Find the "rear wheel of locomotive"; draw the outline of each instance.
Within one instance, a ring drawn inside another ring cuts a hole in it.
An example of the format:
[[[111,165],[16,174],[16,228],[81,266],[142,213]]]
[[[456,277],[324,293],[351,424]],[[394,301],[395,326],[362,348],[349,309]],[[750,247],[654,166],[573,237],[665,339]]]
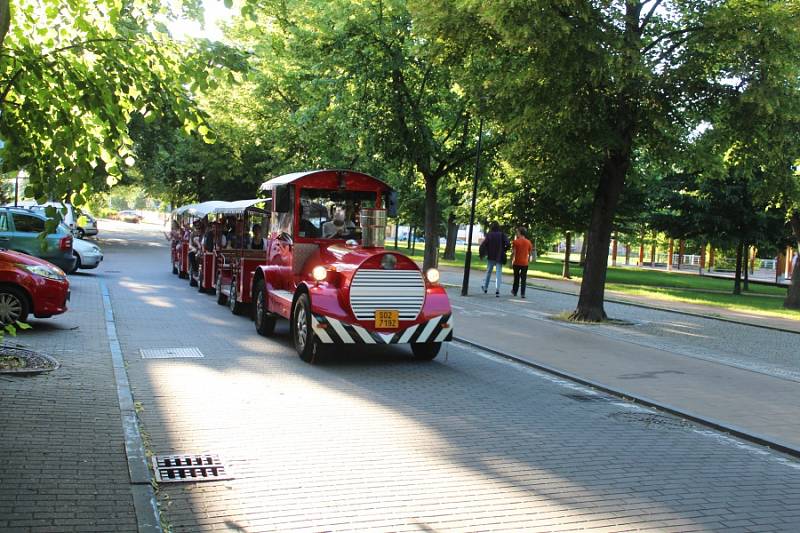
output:
[[[265,285],[263,281],[259,281],[254,295],[254,319],[257,332],[261,335],[267,337],[273,336],[277,318],[276,316],[268,311],[267,302],[267,295]]]
[[[230,290],[228,300],[228,305],[231,311],[235,315],[242,315],[244,311],[245,304],[237,301],[238,296],[237,287],[238,283],[236,278],[232,276]]]

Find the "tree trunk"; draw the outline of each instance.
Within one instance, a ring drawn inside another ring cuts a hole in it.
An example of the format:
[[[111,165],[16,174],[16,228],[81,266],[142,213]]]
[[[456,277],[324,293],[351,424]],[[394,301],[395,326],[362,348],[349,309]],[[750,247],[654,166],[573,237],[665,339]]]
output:
[[[743,266],[743,291],[749,291],[749,265],[748,267],[749,259],[749,253],[750,247],[745,244],[743,248],[743,252],[747,254],[746,259],[743,254],[744,261]]]
[[[565,249],[563,266],[562,273],[562,277],[566,279],[571,279],[570,270],[571,241],[571,232],[567,231],[565,234],[565,240],[566,244]]]
[[[705,268],[706,260],[706,247],[707,247],[706,243],[702,243],[700,250],[699,267],[699,274],[702,275]]]
[[[800,263],[792,270],[790,285],[787,292],[787,296],[784,302],[784,307],[791,309],[800,309]],[[800,212],[795,211],[790,218],[790,223],[796,240],[800,244]]]
[[[680,270],[684,260],[685,250],[685,240],[680,238],[679,243],[678,265],[678,269]]]
[[[608,253],[614,216],[630,163],[630,156],[632,149],[632,130],[624,132],[628,140],[618,151],[612,152],[604,163],[598,186],[595,192],[589,228],[586,260],[578,304],[570,319],[575,321],[598,322],[607,318],[604,308],[604,295],[608,264]]]
[[[644,252],[645,254],[644,248],[644,244],[643,239],[640,243],[639,249],[638,262],[638,266],[642,268],[644,261]]]
[[[446,243],[443,258],[445,259],[454,260],[456,257],[456,243],[458,231],[458,225],[454,213],[450,213],[448,217],[447,228]]]
[[[625,264],[626,266],[630,265],[630,259],[631,255],[630,250],[630,243],[626,241],[625,246]]]
[[[611,266],[615,267],[617,266],[618,246],[618,241],[615,237],[612,241],[611,248],[612,246],[611,255]]]
[[[423,272],[438,265],[439,243],[437,207],[437,179],[433,178],[426,178],[425,193],[425,217],[424,230],[425,242],[423,260]]]
[[[673,263],[674,245],[674,241],[671,237],[669,240],[668,249],[667,266],[667,270],[670,271],[673,269]]]
[[[579,263],[582,268],[585,266],[586,259],[586,255],[588,243],[588,232],[584,232],[583,236],[582,241],[580,256]]]
[[[410,236],[410,244],[412,253],[414,253],[416,248],[416,227],[412,227],[411,229]]]
[[[411,249],[412,243],[413,238],[414,228],[413,226],[409,225],[409,231],[407,235],[407,249]]]
[[[650,266],[655,268],[656,258],[656,253],[657,249],[656,245],[655,238],[651,246]]]
[[[395,220],[395,228],[394,245],[395,251],[398,247],[399,229],[399,220]]]
[[[740,240],[737,246],[736,255],[736,264],[735,279],[733,293],[735,295],[741,295],[741,285],[742,269],[744,246],[744,242]]]
[[[715,249],[713,245],[713,243],[710,247],[709,254],[708,271],[712,271],[714,269],[715,263]]]

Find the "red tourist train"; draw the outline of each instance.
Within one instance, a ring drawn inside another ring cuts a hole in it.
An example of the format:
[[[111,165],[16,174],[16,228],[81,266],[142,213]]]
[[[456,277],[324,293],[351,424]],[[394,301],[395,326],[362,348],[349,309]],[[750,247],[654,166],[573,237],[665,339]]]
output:
[[[221,203],[208,210],[201,203],[176,210],[175,216],[185,228],[187,214],[203,215],[194,231],[210,235],[203,244],[198,276],[200,289],[213,287],[221,304],[227,303],[234,314],[241,314],[250,303],[257,331],[264,336],[273,336],[276,320],[288,318],[295,347],[302,360],[314,363],[326,347],[339,344],[409,344],[416,358],[435,359],[443,343],[453,339],[451,306],[435,268],[423,273],[414,261],[403,255],[383,248],[387,214],[394,217],[395,193],[387,184],[366,174],[348,170],[319,170],[285,175],[266,181],[260,189],[271,199]],[[191,232],[183,231],[173,246],[173,262],[179,273],[191,271],[188,258],[184,272],[180,253],[191,244]]]

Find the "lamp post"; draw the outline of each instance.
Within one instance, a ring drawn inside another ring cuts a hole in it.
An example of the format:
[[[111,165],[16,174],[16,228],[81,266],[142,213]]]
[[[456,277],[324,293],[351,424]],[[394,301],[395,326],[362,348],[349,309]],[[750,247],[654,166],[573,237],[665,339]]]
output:
[[[476,152],[476,160],[472,196],[467,244],[467,249],[465,257],[465,263],[461,295],[467,297],[471,264],[471,250],[473,234],[473,230],[475,215],[477,190],[480,164],[480,160],[482,141],[483,117],[481,117],[479,124],[479,134]]]

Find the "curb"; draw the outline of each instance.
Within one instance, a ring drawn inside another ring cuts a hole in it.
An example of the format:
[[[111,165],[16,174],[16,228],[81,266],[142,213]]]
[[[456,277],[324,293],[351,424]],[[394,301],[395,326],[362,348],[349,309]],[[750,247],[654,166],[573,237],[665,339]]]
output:
[[[625,391],[612,388],[608,386],[544,364],[534,362],[515,355],[509,354],[461,337],[454,337],[453,340],[490,353],[508,360],[593,388],[624,400],[662,411],[691,421],[714,430],[729,434],[740,439],[781,452],[796,458],[800,458],[800,448],[773,438],[749,431],[745,429],[658,401],[642,396],[629,393]]]
[[[117,335],[115,321],[108,288],[104,280],[99,278],[98,282],[102,296],[106,329],[114,374],[124,438],[124,449],[128,465],[134,509],[140,533],[162,533],[157,501],[151,482],[150,470],[138,424],[138,419],[122,352]]]

